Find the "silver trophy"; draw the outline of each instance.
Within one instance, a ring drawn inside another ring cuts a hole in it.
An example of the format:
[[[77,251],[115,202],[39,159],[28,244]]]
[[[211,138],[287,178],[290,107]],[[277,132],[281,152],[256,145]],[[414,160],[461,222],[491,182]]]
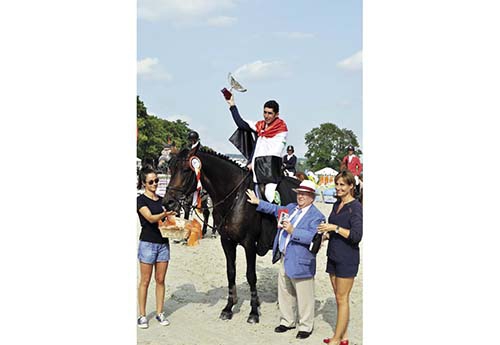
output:
[[[245,92],[248,90],[242,86],[239,82],[235,80],[231,73],[228,73],[228,79],[230,86],[230,90],[227,90],[227,88],[223,88],[221,91],[226,99],[228,100],[230,99],[232,95],[231,90],[235,90],[239,92]]]

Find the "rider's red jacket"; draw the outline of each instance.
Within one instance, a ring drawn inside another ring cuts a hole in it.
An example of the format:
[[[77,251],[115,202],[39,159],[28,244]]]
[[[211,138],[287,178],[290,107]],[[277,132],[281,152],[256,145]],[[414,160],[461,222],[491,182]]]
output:
[[[343,161],[342,161],[350,172],[352,172],[354,176],[358,176],[361,174],[362,170],[362,165],[359,158],[357,156],[353,155],[351,160],[349,163],[349,157],[347,154],[343,159]]]

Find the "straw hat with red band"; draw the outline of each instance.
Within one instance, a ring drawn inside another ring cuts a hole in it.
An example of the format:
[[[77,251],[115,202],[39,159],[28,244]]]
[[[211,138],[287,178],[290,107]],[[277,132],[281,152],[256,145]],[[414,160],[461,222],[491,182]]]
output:
[[[295,192],[304,192],[313,194],[317,194],[316,191],[316,186],[312,181],[308,180],[303,180],[300,184],[298,188],[295,189],[291,189]]]

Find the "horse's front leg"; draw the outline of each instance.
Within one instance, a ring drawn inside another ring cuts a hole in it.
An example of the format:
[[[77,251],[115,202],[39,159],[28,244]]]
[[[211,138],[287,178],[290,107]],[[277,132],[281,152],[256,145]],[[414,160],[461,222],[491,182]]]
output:
[[[237,297],[235,281],[236,271],[236,249],[237,243],[234,242],[228,239],[224,239],[221,235],[221,241],[223,249],[225,254],[226,260],[226,267],[228,283],[228,289],[229,291],[227,304],[220,314],[220,318],[224,320],[230,320],[233,315],[232,308],[237,302]]]
[[[184,204],[183,206],[184,214],[184,218],[185,220],[189,220],[189,219],[191,208],[190,204]]]
[[[203,211],[203,217],[204,219],[202,231],[202,235],[205,236],[207,231],[209,216],[210,216],[210,212],[209,210],[205,208]],[[203,206],[203,204],[202,205],[204,208],[207,205]]]
[[[247,320],[248,323],[259,323],[259,313],[258,309],[260,305],[260,303],[257,292],[256,284],[257,280],[256,271],[256,246],[254,242],[249,245],[245,246],[247,269],[246,274],[247,280],[250,286],[251,294],[251,310],[249,316]]]

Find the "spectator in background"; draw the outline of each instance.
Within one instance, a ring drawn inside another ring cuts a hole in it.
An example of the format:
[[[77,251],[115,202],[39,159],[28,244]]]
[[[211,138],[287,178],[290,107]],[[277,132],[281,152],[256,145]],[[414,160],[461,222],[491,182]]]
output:
[[[294,147],[290,144],[287,148],[287,153],[288,154],[283,157],[283,166],[285,170],[285,174],[288,176],[293,176],[296,172],[296,168],[297,158],[294,154]]]
[[[295,177],[299,180],[302,181],[306,179],[307,179],[307,177],[305,173],[300,171],[295,173]]]
[[[166,144],[163,149],[159,158],[158,159],[158,170],[162,172],[160,173],[166,174],[168,169],[168,162],[169,162],[171,158],[171,154],[176,152],[176,150],[175,145],[170,144]]]

